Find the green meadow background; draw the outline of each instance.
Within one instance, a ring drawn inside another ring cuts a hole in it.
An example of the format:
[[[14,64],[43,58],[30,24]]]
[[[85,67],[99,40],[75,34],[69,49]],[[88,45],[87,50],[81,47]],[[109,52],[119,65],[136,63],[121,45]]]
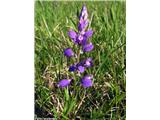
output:
[[[35,118],[45,118],[68,119],[95,120],[124,120],[126,116],[126,5],[125,1],[115,1],[91,2],[59,1],[35,1],[35,53],[34,57],[35,65]],[[89,39],[94,43],[94,50],[91,52],[86,54],[85,57],[89,56],[93,58],[94,62],[94,65],[88,72],[93,74],[94,77],[93,82],[93,87],[85,89],[81,87],[76,88],[77,92],[77,96],[73,97],[71,92],[70,87],[63,89],[58,88],[56,85],[59,80],[62,79],[66,72],[66,59],[63,54],[63,49],[74,46],[70,38],[69,40],[67,33],[70,28],[77,29],[78,18],[81,8],[84,3],[87,6],[90,22],[89,28],[92,28],[94,32],[93,36]]]

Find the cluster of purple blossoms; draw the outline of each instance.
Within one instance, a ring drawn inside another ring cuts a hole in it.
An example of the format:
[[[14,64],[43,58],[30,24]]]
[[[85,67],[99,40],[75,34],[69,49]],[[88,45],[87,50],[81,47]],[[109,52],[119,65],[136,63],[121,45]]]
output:
[[[85,5],[83,5],[79,18],[78,31],[78,32],[73,31],[72,28],[70,31],[69,29],[68,35],[74,43],[75,44],[79,46],[81,46],[82,51],[84,52],[88,52],[92,50],[93,50],[94,47],[92,43],[88,41],[88,37],[89,38],[92,36],[93,32],[91,29],[87,30],[86,30],[89,23],[88,16],[88,14],[87,9]],[[93,62],[91,57],[88,58],[79,62],[79,59],[77,62],[79,63],[76,63],[70,66],[69,68],[69,72],[76,72],[76,71],[80,74],[81,74],[86,71],[84,70],[86,69],[93,66]],[[88,87],[92,86],[92,83],[93,75],[85,75],[85,76],[81,78],[81,83],[83,87]],[[58,84],[59,87],[65,87],[69,85],[73,79],[62,79]],[[69,58],[75,56],[75,54],[71,48],[66,48],[64,51],[64,55]]]

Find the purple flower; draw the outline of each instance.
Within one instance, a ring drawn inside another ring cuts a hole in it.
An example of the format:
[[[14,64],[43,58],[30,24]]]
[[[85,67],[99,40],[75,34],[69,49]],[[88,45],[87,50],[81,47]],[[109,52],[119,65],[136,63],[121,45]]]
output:
[[[85,40],[83,39],[87,39],[84,37],[87,37],[83,34],[85,34],[85,32],[82,34],[77,34],[75,31],[71,30],[68,32],[68,36],[72,39],[75,44],[83,44],[81,43]]]
[[[74,53],[71,48],[66,48],[64,51],[64,55],[68,57],[70,57],[74,56]]]
[[[76,65],[73,65],[69,67],[69,71],[72,72],[73,72],[77,69]]]
[[[80,44],[85,45],[87,43],[87,39],[92,36],[93,32],[92,30],[88,30],[87,32],[83,31],[82,30],[79,34],[72,30],[71,29],[68,33],[68,36],[72,39],[75,44],[77,44],[82,45]]]
[[[83,67],[81,63],[79,63],[75,65],[71,65],[69,68],[69,71],[72,72],[74,72],[76,69],[79,73],[83,73],[85,70],[84,65]]]
[[[75,34],[77,33],[73,31],[69,31],[68,34],[71,39],[72,39],[75,44],[77,44],[81,45],[81,44],[85,45],[87,42],[87,37],[88,39],[91,35],[92,34],[91,31],[87,31],[87,33],[85,32],[79,33],[81,34]]]
[[[75,44],[77,44],[76,41],[77,37],[77,33],[75,31],[71,30],[68,32],[68,36],[72,39]]]
[[[93,31],[92,30],[88,30],[87,32],[80,33],[83,34],[83,38],[82,45],[86,45],[87,43],[87,39],[91,37],[93,33]]]
[[[87,67],[87,68],[92,66],[93,65],[92,58],[87,58],[84,62],[84,66]]]
[[[87,75],[83,77],[81,82],[83,87],[89,87],[93,85],[91,84],[93,84],[91,79],[93,78],[93,75]]]
[[[85,5],[83,5],[79,18],[79,22],[78,29],[80,32],[85,30],[88,25],[89,21],[88,18],[88,14],[87,9]]]
[[[81,10],[80,17],[79,15],[79,20],[83,20],[81,19],[86,20],[88,18],[88,14],[87,9],[85,5],[84,4]]]
[[[82,66],[78,66],[78,68],[77,68],[80,73],[83,73],[85,70],[86,69]]]
[[[65,87],[69,85],[71,81],[71,79],[65,79],[61,80],[58,84],[58,87],[62,87],[61,88]]]
[[[93,32],[92,30],[88,30],[87,33],[86,31],[84,35],[88,38],[92,36]]]
[[[89,20],[81,20],[79,22],[78,29],[81,33],[82,32],[85,30],[89,23]]]
[[[76,42],[79,44],[81,44],[83,42],[84,38],[84,36],[80,34],[80,35],[77,36]]]
[[[90,43],[83,46],[83,50],[84,52],[88,52],[92,50],[94,47],[92,43],[90,41]]]

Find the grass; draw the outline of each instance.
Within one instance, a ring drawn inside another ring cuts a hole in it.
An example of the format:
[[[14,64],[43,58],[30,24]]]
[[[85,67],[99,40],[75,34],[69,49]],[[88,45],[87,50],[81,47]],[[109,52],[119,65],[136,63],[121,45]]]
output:
[[[86,2],[48,1],[36,1],[35,4],[35,118],[45,118],[68,119],[78,119],[115,120],[124,120],[126,116],[126,68],[125,64],[126,46],[126,17],[125,12],[126,10],[125,1],[121,2],[110,1],[100,2]],[[68,46],[72,47],[73,45],[67,34],[70,27],[76,29],[78,21],[78,16],[80,12],[81,8],[84,3],[87,6],[91,23],[89,27],[93,29],[94,33],[91,39],[95,47],[93,51],[85,55],[94,58],[94,65],[88,72],[94,74],[94,84],[92,87],[85,89],[81,87],[71,86],[64,89],[57,88],[56,83],[66,75],[66,59],[63,55],[63,49],[68,47]]]

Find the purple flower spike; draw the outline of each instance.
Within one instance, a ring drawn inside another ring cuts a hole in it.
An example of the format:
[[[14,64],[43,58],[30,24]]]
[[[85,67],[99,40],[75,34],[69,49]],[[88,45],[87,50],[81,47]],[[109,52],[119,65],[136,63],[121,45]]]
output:
[[[83,57],[79,56],[84,52],[88,52],[91,51],[94,47],[94,45],[90,42],[87,40],[93,35],[93,31],[90,29],[91,30],[86,30],[88,29],[88,25],[90,22],[88,18],[88,14],[87,9],[85,5],[83,5],[83,6],[80,13],[79,20],[77,28],[78,30],[75,31],[71,29],[69,30],[68,35],[70,38],[74,43],[75,44],[79,46],[79,49],[77,52],[79,53],[79,51],[80,50],[80,54],[76,55],[71,48],[67,48],[64,50],[64,54],[67,58],[68,61],[69,57],[75,56],[77,58],[74,63],[70,66],[68,71],[73,72],[77,72],[75,73],[79,76],[83,74],[80,73],[84,73],[86,69],[94,65],[93,64],[92,58],[88,58],[83,60],[80,59]],[[81,83],[84,88],[91,87],[93,83],[92,81],[93,75],[86,75],[81,78]],[[72,79],[62,79],[64,80],[60,80],[57,86],[61,88],[68,86],[71,83]],[[68,67],[68,64],[67,65]]]
[[[81,82],[83,87],[86,87],[84,88],[92,86],[92,84],[93,84],[91,79],[94,77],[91,75],[87,75],[83,77]]]
[[[83,46],[83,50],[84,52],[88,52],[92,50],[94,47],[92,43],[90,41],[90,43]]]
[[[58,84],[58,87],[62,87],[61,88],[65,87],[69,85],[71,81],[71,79],[65,79],[61,80]]]
[[[78,70],[81,74],[82,73],[85,71],[85,68],[82,66],[78,66]]]
[[[85,32],[85,36],[88,38],[92,36],[93,32],[92,30],[87,30],[89,31]]]
[[[92,66],[93,65],[92,58],[87,58],[84,63],[84,66],[87,67],[87,68]]]
[[[70,57],[74,56],[74,53],[71,48],[68,48],[64,50],[64,54],[66,57]]]

